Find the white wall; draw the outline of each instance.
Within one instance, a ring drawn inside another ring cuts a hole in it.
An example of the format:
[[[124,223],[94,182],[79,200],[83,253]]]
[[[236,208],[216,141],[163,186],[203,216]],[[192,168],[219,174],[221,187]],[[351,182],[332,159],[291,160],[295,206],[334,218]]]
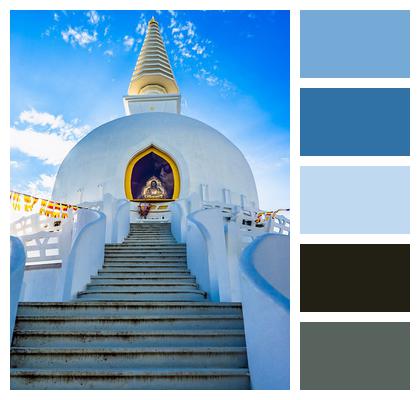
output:
[[[247,348],[248,362],[251,378],[252,389],[289,389],[290,383],[290,324],[289,275],[289,249],[290,237],[285,235],[271,234],[264,234],[258,238],[246,248],[241,259],[241,281],[242,303]],[[281,253],[281,257],[275,257]]]
[[[10,342],[12,339],[19,299],[23,280],[25,264],[25,250],[22,242],[16,237],[10,235]]]
[[[102,200],[102,194],[97,185],[103,185],[102,192],[107,193],[118,199],[125,198],[124,184],[126,168],[130,159],[140,151],[152,145],[169,154],[176,162],[180,171],[181,187],[180,198],[186,198],[193,192],[200,193],[201,184],[208,184],[210,200],[224,202],[223,189],[229,189],[233,204],[240,204],[240,195],[245,195],[249,202],[254,201],[258,207],[258,198],[255,183],[250,167],[239,149],[220,133],[202,122],[178,114],[153,112],[133,115],[114,120],[94,130],[79,142],[69,153],[59,168],[53,193],[53,199],[78,205],[82,193],[83,201],[95,201]]]
[[[224,231],[224,224],[222,216],[218,209],[206,209],[193,212],[187,216],[187,257],[188,265],[192,272],[197,275],[197,280],[202,286],[204,282],[203,290],[207,291],[212,301],[231,301],[231,293],[229,272],[227,266],[227,262]],[[201,277],[207,278],[207,281]]]

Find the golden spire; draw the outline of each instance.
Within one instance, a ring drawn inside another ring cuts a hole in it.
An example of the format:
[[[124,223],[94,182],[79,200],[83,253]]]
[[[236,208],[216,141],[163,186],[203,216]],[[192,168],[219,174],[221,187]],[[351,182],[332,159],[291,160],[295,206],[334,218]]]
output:
[[[155,94],[179,94],[179,90],[176,82],[173,73],[164,44],[162,39],[157,21],[152,17],[148,24],[147,32],[136,64],[128,90],[128,95]]]

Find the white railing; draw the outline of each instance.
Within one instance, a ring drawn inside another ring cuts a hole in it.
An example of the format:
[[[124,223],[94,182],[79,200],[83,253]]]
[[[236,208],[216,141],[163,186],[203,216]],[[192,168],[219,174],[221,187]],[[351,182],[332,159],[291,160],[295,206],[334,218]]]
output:
[[[183,199],[171,203],[170,207],[171,215],[171,230],[173,235],[175,239],[178,243],[186,243],[187,221],[187,216],[189,212],[189,205],[187,200]]]
[[[63,301],[71,298],[89,282],[91,274],[95,273],[103,265],[105,237],[105,215],[98,211],[83,209],[79,209],[73,220],[65,223],[61,232],[40,232],[36,234],[22,237],[28,250],[28,255],[20,297],[20,301]],[[48,251],[54,251],[54,255],[50,255]]]
[[[271,216],[261,223],[256,224],[256,212],[252,210],[246,210],[241,207],[217,202],[204,201],[194,194],[188,198],[176,201],[171,206],[171,226],[172,232],[178,243],[188,243],[187,249],[188,263],[193,268],[199,283],[209,294],[212,299],[219,298],[220,291],[224,292],[222,296],[225,301],[241,301],[239,270],[240,258],[244,249],[258,237],[268,232],[284,235],[290,235],[290,221],[282,215]],[[218,238],[221,228],[213,234],[208,233],[214,229],[214,224],[220,224],[223,229],[224,242]],[[217,264],[215,260],[213,254],[217,254]],[[220,268],[222,272],[216,273]],[[205,217],[212,214],[211,218]]]
[[[249,369],[252,389],[289,389],[290,383],[290,315],[289,268],[290,239],[288,235],[265,234],[256,239],[244,252],[241,259],[241,287],[242,303]]]
[[[16,317],[19,299],[22,285],[24,272],[25,262],[25,250],[22,242],[16,237],[10,235],[10,341],[12,340]]]
[[[224,236],[224,229],[223,220],[218,210],[212,209],[206,210],[199,210],[187,216],[187,254],[188,266],[195,275],[203,290],[207,291],[209,296],[212,301],[231,301],[231,297],[229,273],[226,267],[227,263]]]
[[[104,259],[105,234],[106,228],[106,217],[102,212],[82,209],[78,211],[75,224],[71,250],[64,266],[64,270],[63,301],[67,301],[75,297],[79,291],[83,289],[90,280],[91,275],[95,275],[100,267],[102,267]]]
[[[39,267],[43,265],[56,264],[61,265],[63,258],[65,258],[68,253],[71,244],[72,226],[72,221],[68,220],[62,227],[61,231],[54,231],[50,232],[46,231],[42,231],[29,235],[22,236],[21,239],[25,247],[27,255],[26,262],[27,266],[37,266]]]
[[[122,198],[117,204],[117,206],[115,214],[113,227],[112,243],[122,243],[129,233],[130,227],[130,202]]]
[[[108,243],[121,243],[129,233],[130,225],[130,219],[129,214],[130,202],[124,199],[118,200],[105,195],[103,201],[81,203],[78,211],[74,213],[70,212],[68,219],[60,220],[34,214],[20,219],[11,224],[11,232],[19,233],[27,253],[26,266],[21,290],[20,301],[62,301],[71,298],[89,282],[91,274],[95,273],[103,264],[105,237],[106,233]]]
[[[15,236],[22,237],[22,236],[34,234],[38,232],[45,231],[52,232],[61,230],[63,225],[69,221],[67,220],[71,220],[74,214],[71,208],[68,212],[68,218],[64,219],[55,218],[47,217],[38,213],[30,214],[32,215],[25,216],[15,221],[10,224],[10,234]]]

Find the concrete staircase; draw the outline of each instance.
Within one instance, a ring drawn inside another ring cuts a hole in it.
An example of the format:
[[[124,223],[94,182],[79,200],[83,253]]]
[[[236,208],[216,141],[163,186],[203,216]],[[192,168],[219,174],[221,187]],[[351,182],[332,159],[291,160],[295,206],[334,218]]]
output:
[[[185,245],[176,243],[170,232],[170,224],[162,223],[131,224],[130,234],[122,244],[106,245],[104,266],[74,301],[63,303],[20,303],[11,351],[11,389],[249,389],[249,378],[241,306],[237,303],[214,303],[206,300],[206,293],[199,289],[194,277],[187,268]]]

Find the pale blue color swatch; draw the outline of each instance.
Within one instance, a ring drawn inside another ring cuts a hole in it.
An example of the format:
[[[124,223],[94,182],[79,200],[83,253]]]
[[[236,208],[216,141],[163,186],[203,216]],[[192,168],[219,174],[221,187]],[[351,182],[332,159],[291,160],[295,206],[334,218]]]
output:
[[[302,78],[334,78],[341,77],[404,78],[410,76],[410,12],[401,10],[306,10],[300,13],[301,57],[301,70],[300,74]]]
[[[410,230],[410,172],[409,167],[335,167],[301,167],[301,233],[308,234],[408,234]]]

